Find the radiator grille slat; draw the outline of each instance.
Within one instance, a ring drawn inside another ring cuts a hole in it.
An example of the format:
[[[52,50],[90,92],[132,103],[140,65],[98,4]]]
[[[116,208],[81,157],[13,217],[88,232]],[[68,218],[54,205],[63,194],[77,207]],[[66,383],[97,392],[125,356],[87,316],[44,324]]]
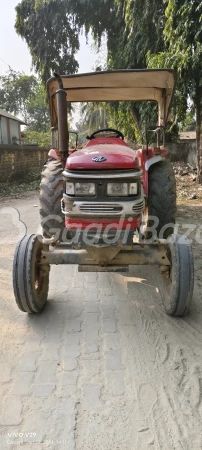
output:
[[[88,203],[80,205],[80,211],[88,213],[110,213],[108,212],[114,213],[118,213],[120,214],[123,210],[123,209],[122,205],[114,204],[108,204],[96,203],[90,204],[92,203]]]
[[[142,201],[134,205],[132,209],[133,209],[133,211],[137,214],[141,214],[143,212],[144,206],[144,202]]]

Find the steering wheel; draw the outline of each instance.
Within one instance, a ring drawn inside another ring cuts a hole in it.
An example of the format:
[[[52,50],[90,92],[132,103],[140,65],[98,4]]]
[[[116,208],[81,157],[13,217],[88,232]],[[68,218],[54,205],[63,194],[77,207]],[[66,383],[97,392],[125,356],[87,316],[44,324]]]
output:
[[[91,140],[95,138],[97,134],[105,132],[112,132],[116,134],[116,136],[114,137],[121,138],[123,141],[124,139],[124,135],[119,131],[115,129],[111,128],[107,128],[105,129],[101,129],[96,131],[92,134],[91,135],[86,137],[87,139]]]

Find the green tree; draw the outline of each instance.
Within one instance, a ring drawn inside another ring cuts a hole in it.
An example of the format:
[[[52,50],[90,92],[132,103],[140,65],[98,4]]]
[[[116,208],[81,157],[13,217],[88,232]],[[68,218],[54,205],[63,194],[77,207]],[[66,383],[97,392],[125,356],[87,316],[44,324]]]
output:
[[[46,98],[46,92],[42,82],[32,75],[28,76],[22,73],[11,70],[4,75],[0,77],[0,104],[3,109],[15,115],[20,115],[27,125],[29,125],[29,129],[38,132],[46,132],[49,128],[49,110]]]
[[[116,0],[115,3],[117,6],[114,15],[113,27],[108,30],[108,67],[111,69],[137,69],[146,68],[146,56],[148,51],[155,53],[164,50],[163,32],[165,21],[165,5],[163,0],[157,0],[154,2],[147,0]],[[127,125],[125,128],[125,132],[129,133],[131,138],[138,140],[142,140],[145,127],[150,123],[155,123],[157,118],[155,105],[150,103],[146,104],[142,104],[133,102],[128,102],[119,106],[117,111],[117,105],[115,105],[115,109],[116,123],[119,116],[122,117],[119,127],[127,117]]]
[[[166,12],[166,22],[164,32],[164,36],[166,48],[165,52],[154,56],[148,55],[148,62],[151,67],[164,67],[169,66],[177,70],[178,76],[178,101],[176,106],[176,110],[179,121],[182,115],[181,120],[186,118],[187,103],[188,95],[192,100],[195,108],[196,116],[197,153],[198,167],[198,180],[202,183],[202,149],[200,149],[202,110],[202,77],[201,73],[202,61],[202,2],[199,0],[189,1],[191,0],[168,0]]]
[[[30,96],[29,101],[27,107],[27,111],[29,119],[29,129],[35,131],[42,132],[46,132],[48,131],[50,127],[50,123],[49,108],[47,102],[46,95],[46,91],[44,86],[42,82],[38,82],[36,86],[35,87],[34,95]]]
[[[182,131],[195,131],[196,129],[195,109],[196,108],[191,108],[190,111],[187,112],[186,117],[186,118],[182,127]]]
[[[88,131],[88,135],[99,129],[109,128],[108,127],[108,122],[106,105],[103,103],[84,103],[81,107],[81,115]]]
[[[115,1],[111,0],[33,0],[22,0],[15,9],[17,13],[15,27],[17,32],[26,42],[31,53],[33,66],[45,82],[54,70],[63,73],[75,73],[78,69],[78,63],[75,57],[76,53],[79,49],[79,35],[84,27],[87,36],[90,28],[100,43],[101,37],[106,28],[110,24],[111,8]]]
[[[30,97],[34,96],[35,90],[37,83],[37,79],[33,76],[28,76],[23,73],[18,72],[10,70],[5,74],[0,77],[0,103],[1,107],[7,111],[16,115],[20,114],[26,123],[29,115],[27,110]]]
[[[27,129],[22,133],[23,137],[23,144],[26,145],[37,145],[41,147],[45,147],[49,149],[51,146],[51,137],[50,132],[41,132]]]

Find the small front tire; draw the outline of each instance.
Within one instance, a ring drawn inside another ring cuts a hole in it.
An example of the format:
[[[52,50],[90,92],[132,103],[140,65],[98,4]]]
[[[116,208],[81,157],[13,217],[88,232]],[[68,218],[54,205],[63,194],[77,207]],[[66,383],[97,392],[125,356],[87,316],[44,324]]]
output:
[[[168,255],[171,265],[169,270],[163,273],[163,302],[166,313],[172,316],[183,316],[188,313],[192,301],[194,282],[194,269],[193,256],[191,247],[183,236],[179,235],[173,236],[170,237],[170,241],[168,244]]]
[[[38,313],[42,311],[47,300],[48,295],[50,266],[48,264],[40,265],[41,253],[43,245],[35,234],[29,236],[24,236],[18,244],[16,248],[13,264],[13,285],[16,304],[21,311],[29,313]]]

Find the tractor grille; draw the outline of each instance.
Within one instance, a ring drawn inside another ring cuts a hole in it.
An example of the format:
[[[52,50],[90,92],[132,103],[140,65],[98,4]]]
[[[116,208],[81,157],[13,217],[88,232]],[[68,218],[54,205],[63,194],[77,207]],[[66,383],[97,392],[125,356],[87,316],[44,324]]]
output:
[[[109,203],[84,203],[86,204],[81,204],[79,208],[81,212],[83,212],[91,214],[100,214],[104,213],[109,214],[109,213],[116,214],[120,214],[123,210],[123,209],[122,205],[115,204]]]
[[[144,208],[144,201],[140,201],[140,202],[135,204],[132,209],[134,210],[132,211],[136,213],[135,214],[139,215],[143,212]]]

